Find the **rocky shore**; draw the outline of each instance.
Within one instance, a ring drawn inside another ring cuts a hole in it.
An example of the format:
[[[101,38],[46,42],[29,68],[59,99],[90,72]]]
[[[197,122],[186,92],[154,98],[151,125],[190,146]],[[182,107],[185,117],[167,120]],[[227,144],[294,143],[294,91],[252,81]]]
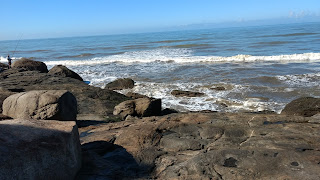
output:
[[[124,88],[130,88],[134,87],[134,81],[129,79],[121,79],[108,85],[105,89],[90,86],[83,82],[81,77],[66,67],[60,65],[48,70],[45,63],[24,59],[14,63],[9,70],[4,64],[0,76],[0,98],[1,106],[0,127],[2,128],[0,140],[0,179],[136,179],[309,179],[320,179],[320,100],[316,98],[306,97],[293,101],[286,106],[281,114],[275,114],[271,112],[225,113],[205,111],[201,112],[180,112],[170,109],[161,110],[161,99],[156,99],[137,94],[130,93],[126,96],[112,90]],[[181,90],[172,92],[177,96],[192,96],[201,94]]]

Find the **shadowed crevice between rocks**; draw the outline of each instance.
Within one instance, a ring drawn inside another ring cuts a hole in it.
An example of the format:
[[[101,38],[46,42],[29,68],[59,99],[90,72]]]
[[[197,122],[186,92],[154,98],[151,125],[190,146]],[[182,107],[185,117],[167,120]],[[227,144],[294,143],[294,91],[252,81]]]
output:
[[[122,146],[116,145],[106,141],[96,141],[88,143],[81,145],[82,153],[83,165],[78,174],[77,175],[76,179],[81,180],[96,179],[124,179],[148,178],[151,168],[146,165],[137,162],[133,156],[124,148]]]

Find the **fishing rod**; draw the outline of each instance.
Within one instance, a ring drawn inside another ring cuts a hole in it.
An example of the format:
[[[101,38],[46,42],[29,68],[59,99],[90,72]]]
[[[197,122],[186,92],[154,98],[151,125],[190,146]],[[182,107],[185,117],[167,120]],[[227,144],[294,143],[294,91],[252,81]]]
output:
[[[19,44],[21,40],[23,34],[22,33],[17,43],[14,51],[12,55],[13,58],[13,54],[14,55]],[[8,54],[9,56],[9,53]]]

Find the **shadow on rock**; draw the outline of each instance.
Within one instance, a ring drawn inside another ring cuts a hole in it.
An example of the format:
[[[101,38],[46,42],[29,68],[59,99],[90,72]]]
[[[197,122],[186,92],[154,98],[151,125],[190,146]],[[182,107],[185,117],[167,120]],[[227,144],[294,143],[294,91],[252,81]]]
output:
[[[105,141],[96,141],[84,144],[82,146],[83,165],[76,178],[81,180],[94,179],[123,179],[146,178],[148,177],[150,168],[145,165],[139,164],[130,153],[128,153],[126,149],[121,146],[113,144],[109,142]]]

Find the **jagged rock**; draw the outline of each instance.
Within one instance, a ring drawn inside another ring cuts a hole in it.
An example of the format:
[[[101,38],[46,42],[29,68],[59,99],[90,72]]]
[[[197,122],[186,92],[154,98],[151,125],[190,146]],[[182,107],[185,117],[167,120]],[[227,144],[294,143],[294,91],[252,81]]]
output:
[[[113,114],[115,115],[119,115],[124,119],[128,116],[134,116],[143,117],[160,115],[161,113],[161,99],[145,98],[140,98],[138,99],[125,101],[116,106],[115,106]]]
[[[17,61],[14,61],[12,65],[12,68],[21,68],[32,71],[38,71],[42,73],[47,73],[48,71],[46,64],[42,62],[38,61],[31,60],[29,59],[23,58]]]
[[[78,132],[78,128],[74,122],[49,121],[37,120],[15,119],[13,120],[8,120],[0,121],[0,135],[1,139],[0,152],[0,179],[4,180],[17,179],[57,179],[66,180],[73,179],[81,166],[81,152]]]
[[[41,90],[37,91],[32,91],[15,94],[10,96],[4,100],[3,105],[3,114],[9,116],[13,118],[26,118],[39,119],[62,120],[76,120],[77,110],[77,103],[76,99],[70,92],[63,90]]]
[[[118,79],[112,82],[108,83],[105,87],[107,89],[111,90],[115,90],[130,89],[134,87],[134,83],[135,83],[132,79],[128,78],[121,78],[123,79]]]
[[[174,90],[170,93],[174,96],[177,97],[199,97],[204,95],[204,93],[197,92],[187,91],[178,90]]]
[[[281,114],[292,115],[296,115],[308,117],[312,116],[320,112],[320,98],[306,97],[302,97],[295,100],[294,100],[285,106],[286,107],[282,110]]]
[[[83,80],[78,74],[73,71],[69,69],[65,66],[61,65],[57,65],[55,66],[51,69],[50,69],[48,73],[51,74],[64,77],[69,77],[80,80],[80,81],[84,81]]]

